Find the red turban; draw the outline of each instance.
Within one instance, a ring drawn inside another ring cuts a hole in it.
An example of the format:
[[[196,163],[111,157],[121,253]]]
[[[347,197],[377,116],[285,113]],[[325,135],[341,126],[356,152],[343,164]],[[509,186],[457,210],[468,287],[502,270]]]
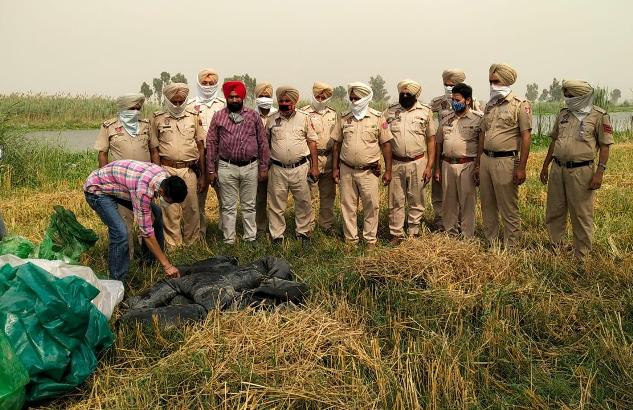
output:
[[[246,88],[244,83],[240,81],[228,81],[223,84],[222,88],[225,98],[228,98],[230,93],[234,91],[238,94],[243,101],[246,97]]]

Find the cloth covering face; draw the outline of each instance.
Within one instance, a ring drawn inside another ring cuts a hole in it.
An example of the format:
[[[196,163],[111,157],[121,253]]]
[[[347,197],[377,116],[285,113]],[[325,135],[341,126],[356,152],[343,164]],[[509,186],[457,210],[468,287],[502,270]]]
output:
[[[356,119],[359,120],[365,117],[366,114],[373,97],[373,92],[370,86],[364,83],[360,82],[354,82],[349,84],[348,85],[348,100],[351,112]],[[353,92],[356,96],[360,97],[360,100],[354,102],[349,99],[349,95]]]

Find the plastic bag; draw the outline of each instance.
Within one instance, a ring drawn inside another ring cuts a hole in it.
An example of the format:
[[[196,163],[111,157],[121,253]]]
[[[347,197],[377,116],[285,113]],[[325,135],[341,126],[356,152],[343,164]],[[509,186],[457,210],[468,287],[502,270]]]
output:
[[[29,377],[27,372],[17,357],[6,336],[3,331],[0,331],[0,410],[17,410],[22,408],[25,400],[25,387],[29,381]]]
[[[23,237],[19,236],[10,236],[0,241],[0,255],[11,254],[21,258],[28,258],[31,254],[35,247],[33,243],[27,239]]]
[[[18,358],[28,372],[30,380],[26,388],[26,400],[30,402],[56,396],[68,391],[80,384],[94,371],[97,365],[97,356],[105,349],[112,345],[114,339],[106,318],[90,301],[100,292],[83,279],[73,275],[59,279],[32,263],[27,263],[16,267],[4,265],[0,269],[0,328],[4,331]]]
[[[62,260],[68,263],[77,263],[82,253],[94,245],[98,239],[97,235],[93,230],[86,228],[78,222],[73,212],[66,209],[56,204],[48,227],[45,232],[43,240],[39,247],[38,257],[42,259],[55,260]]]

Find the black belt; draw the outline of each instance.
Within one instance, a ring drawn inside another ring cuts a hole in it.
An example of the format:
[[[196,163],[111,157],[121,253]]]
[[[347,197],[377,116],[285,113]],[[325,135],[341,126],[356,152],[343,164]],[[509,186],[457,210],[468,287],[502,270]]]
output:
[[[332,151],[332,149],[330,148],[326,149],[318,149],[317,152],[319,156],[329,156]]]
[[[495,158],[507,157],[516,156],[518,152],[517,150],[507,151],[491,151],[483,149],[485,150],[483,151],[488,157]]]
[[[228,160],[221,157],[219,157],[220,160],[226,163],[240,167],[244,166],[249,165],[254,162],[257,161],[257,158],[252,158],[248,160],[236,161],[232,160]]]
[[[306,156],[301,159],[297,162],[293,164],[285,164],[281,162],[271,158],[271,160],[272,164],[285,168],[295,168],[302,165],[308,161],[308,157]]]
[[[342,160],[339,161],[346,166],[346,167],[357,170],[365,170],[374,169],[379,165],[378,162],[374,162],[370,164],[359,166],[355,166],[348,163]]]
[[[571,168],[575,168],[582,167],[593,164],[594,160],[589,160],[577,162],[571,161],[564,162],[559,160],[558,158],[554,157],[554,161],[558,166],[570,169]]]
[[[415,161],[424,157],[426,153],[422,153],[414,157],[401,157],[397,155],[393,154],[392,153],[392,158],[397,161],[400,162],[410,162]]]
[[[442,160],[450,164],[464,164],[469,163],[474,161],[476,159],[473,157],[450,157],[442,155]]]

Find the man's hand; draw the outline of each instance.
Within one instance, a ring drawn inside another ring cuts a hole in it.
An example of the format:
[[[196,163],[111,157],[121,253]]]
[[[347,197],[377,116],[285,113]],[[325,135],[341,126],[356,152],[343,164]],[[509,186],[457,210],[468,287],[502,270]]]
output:
[[[335,183],[335,184],[339,184],[340,178],[340,169],[338,168],[334,168],[332,172],[332,177]]]
[[[428,167],[426,168],[425,169],[423,175],[423,187],[427,185],[431,180],[433,177],[433,169]]]
[[[200,193],[206,190],[208,186],[207,183],[205,175],[200,175],[197,179],[197,192]]]
[[[436,182],[441,182],[441,170],[440,168],[436,168],[434,175],[434,178]]]
[[[545,186],[548,182],[548,175],[549,171],[548,167],[544,165],[542,168],[540,175],[540,180]]]
[[[480,167],[478,163],[476,163],[473,168],[473,173],[472,175],[473,181],[475,184],[475,186],[479,186],[480,182]]]
[[[596,190],[600,188],[602,183],[603,177],[603,172],[601,171],[596,171],[593,176],[589,186],[590,191],[591,190]]]
[[[525,169],[516,168],[514,171],[513,176],[513,183],[516,185],[520,185],[524,183],[526,179],[526,173]]]
[[[389,185],[392,179],[392,171],[390,170],[386,170],[383,175],[382,181],[383,179],[383,185],[385,185],[385,186]]]
[[[262,169],[264,170],[260,170],[258,176],[258,180],[259,182],[263,182],[267,180],[267,178],[268,170],[266,169]]]
[[[311,176],[314,181],[318,181],[320,174],[318,167],[319,166],[312,166],[309,172]]]
[[[163,268],[165,275],[170,278],[178,278],[180,277],[180,273],[178,269],[174,266],[170,264],[169,265],[165,265]]]
[[[210,173],[208,174],[207,175],[207,181],[209,185],[214,186],[216,182],[217,178],[217,174],[215,173]]]

